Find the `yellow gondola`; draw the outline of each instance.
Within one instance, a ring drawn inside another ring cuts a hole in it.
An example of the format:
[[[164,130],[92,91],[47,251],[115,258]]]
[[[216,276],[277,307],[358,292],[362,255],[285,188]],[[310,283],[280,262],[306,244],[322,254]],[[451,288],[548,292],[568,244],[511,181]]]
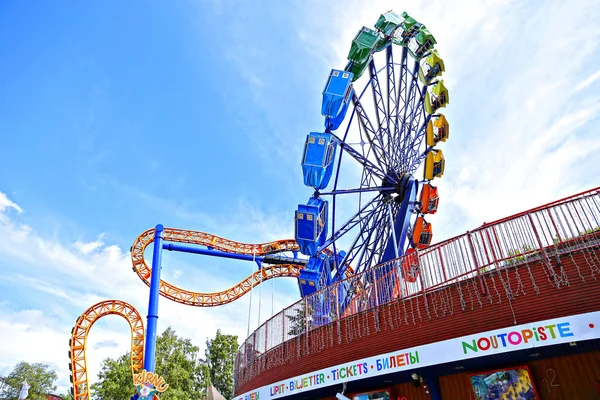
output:
[[[437,177],[439,178],[443,175],[445,166],[445,162],[442,151],[437,149],[432,149],[428,154],[426,158],[425,165],[425,180],[432,180]]]
[[[427,125],[426,136],[427,146],[434,146],[440,142],[444,142],[448,139],[449,135],[449,124],[447,120],[443,114],[440,115],[431,119]]]
[[[444,63],[443,61],[435,49],[425,58],[425,61],[419,71],[418,75],[419,79],[423,84],[428,85],[435,78],[441,75],[445,70]]]
[[[440,80],[432,84],[431,94],[428,90],[425,94],[424,106],[427,113],[432,115],[438,109],[446,106],[449,102],[449,97],[448,90],[445,86],[443,80]]]

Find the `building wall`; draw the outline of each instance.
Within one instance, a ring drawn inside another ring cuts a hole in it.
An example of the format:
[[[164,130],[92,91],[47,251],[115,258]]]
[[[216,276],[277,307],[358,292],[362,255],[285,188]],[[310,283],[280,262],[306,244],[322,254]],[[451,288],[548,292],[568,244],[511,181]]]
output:
[[[597,387],[600,379],[600,352],[595,352],[533,361],[529,365],[533,375],[536,386],[542,400],[554,400],[562,399],[567,400],[586,399],[600,399],[600,393]]]
[[[503,284],[497,273],[484,275],[483,282],[491,296],[480,296],[477,291],[480,284],[477,279],[462,282],[427,295],[385,305],[373,310],[343,319],[340,323],[313,330],[307,335],[287,342],[257,359],[246,381],[236,389],[239,394],[284,379],[357,359],[461,336],[529,322],[600,310],[600,281],[591,278],[592,268],[600,267],[600,251],[596,249],[592,252],[577,253],[570,256],[563,256],[558,264],[556,259],[551,260],[555,269],[564,268],[569,284],[557,288],[547,275],[540,261],[502,271]],[[509,302],[503,285],[508,285],[515,296]]]
[[[540,400],[589,400],[600,399],[600,351],[588,353],[537,360],[528,363]],[[472,399],[471,389],[468,372],[464,372],[440,377],[439,382],[443,400],[468,400]],[[411,400],[428,400],[423,387],[416,387],[410,382],[390,386],[392,400],[400,399]],[[335,400],[335,397],[329,397],[321,400]]]
[[[471,389],[468,378],[466,374],[461,373],[445,376],[439,377],[440,388],[442,393],[443,398],[450,399],[458,399],[456,400],[465,399],[471,399]]]
[[[528,363],[540,400],[589,400],[600,399],[600,394],[595,384],[600,378],[600,352],[581,354],[536,360]],[[471,399],[471,388],[467,372],[439,377],[443,399]]]

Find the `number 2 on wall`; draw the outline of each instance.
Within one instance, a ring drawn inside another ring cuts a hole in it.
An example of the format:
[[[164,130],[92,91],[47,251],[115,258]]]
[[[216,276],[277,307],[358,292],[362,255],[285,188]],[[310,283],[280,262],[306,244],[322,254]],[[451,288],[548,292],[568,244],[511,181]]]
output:
[[[555,384],[556,376],[556,371],[552,368],[548,368],[546,371],[546,375],[550,377],[550,374],[552,377],[549,383],[548,379],[545,377],[541,380],[546,383],[547,389],[549,393],[552,393],[551,388],[552,387],[560,387],[560,385],[557,381]]]

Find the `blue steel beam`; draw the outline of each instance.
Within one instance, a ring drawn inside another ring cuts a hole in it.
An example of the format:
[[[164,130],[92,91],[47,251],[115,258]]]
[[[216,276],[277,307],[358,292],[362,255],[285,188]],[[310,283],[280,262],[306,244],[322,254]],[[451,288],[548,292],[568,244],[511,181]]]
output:
[[[245,254],[233,253],[207,248],[203,248],[189,245],[172,243],[164,243],[161,247],[165,250],[212,256],[231,259],[256,262],[260,268],[262,263],[269,264],[285,264],[306,265],[308,260],[301,259],[294,257],[289,257],[281,255],[275,255],[257,256]]]
[[[346,189],[339,189],[328,192],[316,192],[319,196],[344,194],[359,193],[378,191],[386,192],[395,190],[395,187],[373,187],[369,188]]]
[[[239,260],[250,261],[256,261],[261,262],[264,260],[264,256],[256,256],[244,254],[224,252],[222,251],[211,249],[207,249],[186,245],[171,243],[164,243],[162,247],[164,250],[206,255]]]

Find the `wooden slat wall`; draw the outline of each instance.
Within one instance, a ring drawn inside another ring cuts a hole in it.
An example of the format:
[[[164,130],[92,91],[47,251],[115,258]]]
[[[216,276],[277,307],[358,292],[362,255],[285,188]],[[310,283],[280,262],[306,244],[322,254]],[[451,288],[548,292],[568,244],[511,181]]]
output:
[[[468,378],[465,373],[460,373],[451,375],[439,377],[439,381],[443,399],[467,400],[471,400],[471,389]]]
[[[408,400],[427,400],[429,399],[422,387],[416,387],[411,383],[405,383],[401,384],[395,385],[392,388],[392,400],[401,399],[404,397]]]
[[[600,395],[595,386],[595,382],[600,380],[600,352],[595,352],[533,361],[529,363],[534,379],[535,385],[542,400],[589,400],[600,399]]]
[[[596,386],[596,381],[600,382],[600,351],[532,361],[527,364],[532,372],[533,380],[541,400],[600,400],[600,394]],[[439,377],[443,400],[454,400],[471,399],[471,389],[467,373],[461,373]]]
[[[589,253],[579,253],[561,257],[562,265],[568,276],[570,286],[563,286],[559,289],[552,285],[539,262],[529,264],[540,294],[536,294],[525,265],[518,269],[525,293],[520,292],[509,304],[498,276],[494,274],[494,282],[489,274],[483,279],[493,296],[491,305],[488,298],[481,298],[481,305],[474,293],[478,282],[461,282],[463,295],[467,303],[465,311],[461,309],[460,298],[456,284],[444,289],[436,295],[429,294],[426,298],[421,297],[382,306],[378,309],[343,319],[339,325],[341,330],[339,334],[335,324],[310,331],[308,347],[305,341],[305,335],[301,336],[299,345],[296,339],[287,342],[258,359],[254,365],[260,367],[250,379],[238,387],[236,393],[242,393],[281,380],[366,357],[457,337],[529,322],[600,310],[600,281],[590,278]],[[514,269],[508,274],[513,292],[519,287]],[[379,321],[379,332],[375,326],[375,312]],[[429,306],[429,319],[425,306],[425,300]],[[580,272],[586,279],[585,284],[579,277]],[[596,257],[600,257],[600,250],[594,250]],[[406,320],[403,311],[405,306],[408,314]],[[438,311],[437,317],[434,311],[434,304]],[[342,344],[338,343],[338,337],[342,337]],[[416,317],[413,323],[412,314]]]

